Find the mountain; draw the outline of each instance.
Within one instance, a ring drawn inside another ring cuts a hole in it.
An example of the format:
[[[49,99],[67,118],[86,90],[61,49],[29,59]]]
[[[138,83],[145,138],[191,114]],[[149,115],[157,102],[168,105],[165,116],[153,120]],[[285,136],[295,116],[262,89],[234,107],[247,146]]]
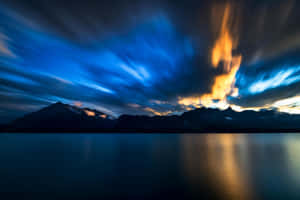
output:
[[[137,116],[127,115],[123,115],[118,118],[116,125],[114,129],[126,132],[179,132],[185,128],[183,122],[182,117],[180,116],[175,115],[171,116]]]
[[[2,131],[13,132],[300,132],[300,115],[294,115],[278,112],[274,110],[249,111],[237,112],[229,108],[225,110],[206,108],[201,108],[186,112],[181,115],[164,116],[122,115],[117,120],[104,113],[87,108],[80,108],[58,102],[36,112],[28,114],[21,118],[14,121],[10,125],[3,126]]]
[[[217,109],[203,108],[198,109],[184,113],[182,116],[186,127],[188,127],[193,130],[203,130],[211,132],[227,131],[230,132],[277,132],[287,132],[291,131],[292,132],[300,130],[300,115],[293,115],[285,113],[278,112],[274,110],[268,110],[254,111],[250,110],[241,112],[237,112],[233,110],[229,107],[228,109],[222,111]]]
[[[114,125],[114,121],[111,116],[99,111],[87,108],[81,108],[58,102],[42,109],[36,112],[28,114],[23,117],[16,120],[9,124],[9,130],[16,131],[24,131],[45,132],[58,131],[63,132],[94,131],[100,129],[111,129]]]
[[[229,107],[228,109],[221,111],[223,110],[208,108],[201,108],[186,112],[179,116],[156,116],[152,117],[146,116],[136,116],[124,115],[119,118],[116,124],[116,129],[124,131],[131,131],[154,132],[300,132],[300,115],[294,115],[278,112],[274,110],[249,111],[237,112],[233,110]]]

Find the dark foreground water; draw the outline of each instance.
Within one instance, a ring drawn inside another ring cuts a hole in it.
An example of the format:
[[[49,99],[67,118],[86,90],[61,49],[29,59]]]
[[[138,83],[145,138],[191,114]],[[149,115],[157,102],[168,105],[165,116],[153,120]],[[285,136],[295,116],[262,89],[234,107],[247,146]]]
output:
[[[300,135],[295,134],[180,134],[64,134],[0,134],[0,193],[1,199],[51,199],[148,199],[235,199],[239,200],[248,199],[300,199]]]

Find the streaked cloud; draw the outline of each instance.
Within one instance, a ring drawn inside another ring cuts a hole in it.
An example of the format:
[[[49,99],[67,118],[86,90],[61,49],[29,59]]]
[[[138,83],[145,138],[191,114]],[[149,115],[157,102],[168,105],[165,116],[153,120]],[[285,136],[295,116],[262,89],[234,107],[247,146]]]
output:
[[[247,109],[277,108],[283,111],[296,112],[298,108],[295,104],[300,93],[299,22],[300,7],[296,1],[285,1],[271,4],[267,1],[232,1],[228,4],[199,1],[190,2],[165,0],[152,2],[142,1],[118,1],[114,3],[107,1],[75,1],[69,7],[69,2],[54,0],[50,4],[44,0],[30,1],[5,0],[0,3],[0,20],[1,24],[0,45],[0,118],[12,119],[57,101],[68,103],[80,102],[85,106],[95,108],[115,116],[122,114],[155,114],[159,115],[176,114],[202,106],[224,109],[230,106],[239,111]]]
[[[292,67],[287,66],[285,67],[279,71],[272,72],[267,74],[264,74],[259,80],[252,82],[248,89],[250,93],[254,94],[263,92],[268,89],[276,88],[276,87],[289,85],[293,83],[298,82],[300,79],[300,66]]]

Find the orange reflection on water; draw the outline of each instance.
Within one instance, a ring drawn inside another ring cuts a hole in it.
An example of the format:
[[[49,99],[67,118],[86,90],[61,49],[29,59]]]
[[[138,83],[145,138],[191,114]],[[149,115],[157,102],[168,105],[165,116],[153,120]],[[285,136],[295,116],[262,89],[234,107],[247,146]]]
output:
[[[288,166],[289,168],[288,173],[298,187],[300,188],[300,161],[299,157],[300,153],[300,139],[299,135],[295,135],[295,136],[286,137],[283,141],[285,146]]]
[[[248,166],[246,158],[248,154],[247,145],[245,142],[244,135],[220,134],[211,134],[207,135],[192,136],[186,135],[183,136],[183,144],[184,166],[188,177],[192,184],[203,181],[199,179],[204,176],[200,174],[204,169],[207,178],[211,179],[212,185],[224,195],[224,198],[233,199],[253,199],[253,197],[247,174],[249,173]]]

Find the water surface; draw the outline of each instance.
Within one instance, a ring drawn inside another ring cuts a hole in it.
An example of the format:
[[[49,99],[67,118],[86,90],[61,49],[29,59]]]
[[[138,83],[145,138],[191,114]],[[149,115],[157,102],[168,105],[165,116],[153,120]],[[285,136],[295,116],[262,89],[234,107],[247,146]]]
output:
[[[300,199],[300,135],[295,134],[158,134],[0,134],[0,195],[10,195],[10,199],[16,197],[20,199],[159,199],[289,199]]]

